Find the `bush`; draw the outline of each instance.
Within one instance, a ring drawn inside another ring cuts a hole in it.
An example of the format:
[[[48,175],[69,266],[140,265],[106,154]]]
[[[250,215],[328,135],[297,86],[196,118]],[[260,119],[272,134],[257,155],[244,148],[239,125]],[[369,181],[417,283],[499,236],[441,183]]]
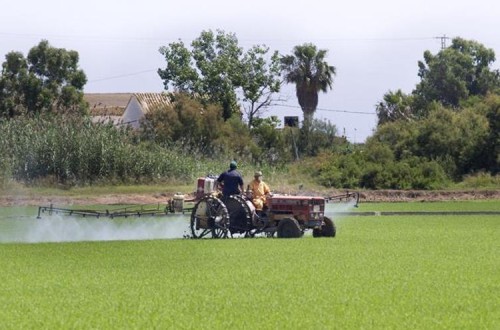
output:
[[[329,156],[318,166],[317,175],[317,182],[325,187],[334,188],[348,188],[350,189],[359,187],[361,172],[356,158],[350,154],[342,154],[334,153]]]
[[[500,175],[492,176],[490,173],[484,172],[477,173],[465,176],[463,180],[459,185],[460,187],[477,189],[480,188],[496,188],[496,189],[500,188]]]

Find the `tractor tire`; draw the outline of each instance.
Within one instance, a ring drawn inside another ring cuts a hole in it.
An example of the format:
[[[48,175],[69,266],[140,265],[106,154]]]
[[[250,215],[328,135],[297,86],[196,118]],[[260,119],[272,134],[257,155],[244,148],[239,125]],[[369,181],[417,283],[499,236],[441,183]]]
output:
[[[317,238],[318,237],[322,237],[322,229],[318,228],[314,228],[312,232],[313,237]]]
[[[195,204],[191,214],[190,226],[192,235],[191,237],[196,239],[212,237],[213,238],[226,238],[228,233],[229,215],[226,207],[223,202],[219,199],[210,195],[206,195]]]
[[[330,218],[326,217],[324,217],[324,224],[321,229],[321,235],[324,237],[335,237],[336,233],[336,228],[333,222]]]
[[[299,224],[296,219],[291,218],[287,218],[282,220],[278,223],[277,234],[278,238],[298,238],[302,236],[302,232],[300,228]]]

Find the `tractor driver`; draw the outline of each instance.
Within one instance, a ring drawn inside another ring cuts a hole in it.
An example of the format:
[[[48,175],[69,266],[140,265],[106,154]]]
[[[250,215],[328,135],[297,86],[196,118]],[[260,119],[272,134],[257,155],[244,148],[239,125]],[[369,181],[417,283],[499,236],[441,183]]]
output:
[[[265,205],[267,196],[271,193],[269,187],[262,179],[262,171],[257,171],[254,176],[254,180],[251,181],[246,190],[251,193],[251,199],[257,211],[262,211]]]
[[[243,180],[241,174],[236,170],[237,166],[236,160],[231,161],[229,170],[224,172],[220,174],[216,182],[216,189],[222,182],[223,184],[222,192],[224,197],[231,195],[235,195],[240,194],[243,190]]]

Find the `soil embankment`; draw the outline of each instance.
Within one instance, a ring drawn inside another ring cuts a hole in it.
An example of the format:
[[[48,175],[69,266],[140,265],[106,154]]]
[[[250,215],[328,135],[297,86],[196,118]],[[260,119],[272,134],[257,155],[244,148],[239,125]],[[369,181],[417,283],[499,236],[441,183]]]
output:
[[[0,206],[31,206],[48,205],[52,204],[57,205],[87,205],[140,204],[165,204],[171,196],[164,193],[159,193],[155,194],[115,194],[83,197],[57,196],[33,196],[13,195],[5,194],[0,197]],[[379,190],[375,191],[360,191],[360,202],[422,202],[445,201],[476,200],[500,200],[500,190],[473,190],[451,191],[430,191],[408,190]],[[320,194],[316,192],[309,192],[301,191],[291,194],[333,196],[343,194],[345,191],[333,191],[326,194]]]

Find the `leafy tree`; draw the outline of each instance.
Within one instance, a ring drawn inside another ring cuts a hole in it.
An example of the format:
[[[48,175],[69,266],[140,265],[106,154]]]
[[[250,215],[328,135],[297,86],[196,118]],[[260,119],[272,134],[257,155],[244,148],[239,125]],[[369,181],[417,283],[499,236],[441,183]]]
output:
[[[329,120],[322,120],[314,119],[311,124],[310,130],[302,130],[301,132],[303,139],[299,143],[299,147],[302,151],[307,153],[309,155],[314,155],[318,154],[322,150],[333,149],[335,145],[343,142],[343,140],[337,137],[337,130],[336,126],[332,124]]]
[[[255,143],[252,138],[250,131],[247,126],[240,118],[234,116],[226,121],[222,127],[221,134],[214,144],[219,148],[214,148],[213,150],[215,154],[231,156],[234,158],[235,155],[238,156],[237,159],[255,159],[261,150],[259,148]]]
[[[414,154],[432,160],[439,160],[442,158],[450,157],[457,168],[455,173],[448,173],[457,179],[473,170],[472,162],[476,155],[477,146],[486,139],[488,132],[488,123],[485,117],[470,110],[465,110],[460,112],[456,112],[445,108],[432,111],[427,118],[421,121],[418,126],[417,147]]]
[[[83,99],[83,88],[87,80],[83,71],[78,68],[79,54],[75,51],[68,51],[64,49],[51,47],[47,40],[42,40],[39,44],[31,49],[26,59],[20,52],[11,52],[6,55],[6,60],[2,65],[2,73],[0,77],[0,116],[11,117],[23,114],[29,114],[45,112],[70,113],[84,113],[88,107]]]
[[[180,145],[189,150],[207,152],[213,148],[216,140],[220,137],[220,132],[224,123],[221,116],[222,109],[216,105],[212,105],[204,106],[199,102],[182,93],[179,93],[171,95],[172,101],[170,106],[163,108],[159,108],[149,112],[145,115],[145,119],[141,123],[142,134],[143,138],[150,139],[161,145],[169,145],[173,143]]]
[[[374,145],[381,144],[390,149],[395,161],[405,161],[413,157],[417,157],[423,161],[438,161],[450,176],[458,179],[464,174],[483,169],[492,160],[485,154],[485,150],[492,151],[494,147],[486,143],[489,139],[488,117],[474,108],[468,108],[458,111],[450,109],[439,104],[430,110],[429,115],[421,120],[410,122],[401,120],[380,125],[374,135],[366,141],[366,154],[371,155],[377,149]]]
[[[253,46],[249,51],[245,53],[241,61],[242,69],[240,70],[241,74],[240,78],[243,95],[243,100],[246,104],[244,108],[248,118],[248,126],[252,127],[254,118],[273,103],[274,99],[274,94],[279,92],[281,85],[280,76],[281,72],[279,55],[277,51],[273,53],[269,63],[265,58],[270,48],[263,46]]]
[[[316,46],[307,42],[306,44],[295,46],[293,50],[293,54],[282,57],[281,62],[286,82],[295,84],[298,101],[304,114],[304,126],[308,128],[312,123],[313,116],[318,104],[318,95],[319,91],[326,92],[332,88],[333,78],[336,73],[335,67],[328,64],[325,59],[327,55],[327,50],[318,50]]]
[[[436,55],[432,55],[430,51],[424,52],[424,62],[419,61],[419,76],[421,80],[414,91],[418,107],[424,108],[433,101],[437,101],[446,106],[450,106],[455,108],[459,106],[460,102],[466,99],[470,96],[479,95],[486,95],[487,92],[494,90],[500,86],[500,76],[498,70],[491,70],[490,66],[495,60],[495,55],[494,51],[475,41],[458,38],[454,38],[450,47],[442,50]]]
[[[413,108],[412,110],[413,102],[413,96],[404,94],[399,88],[396,92],[390,91],[384,95],[383,99],[380,103],[376,105],[376,111],[378,118],[378,124],[379,126],[386,123],[401,120],[410,120],[414,117]]]
[[[273,165],[284,164],[292,159],[293,151],[293,144],[289,142],[286,130],[278,130],[277,128],[281,122],[275,115],[268,118],[256,118],[251,130],[252,136],[259,149],[254,155],[254,161],[258,164],[262,165],[264,164]]]
[[[188,50],[182,41],[172,43],[160,48],[160,53],[165,57],[167,64],[166,69],[158,69],[158,74],[164,81],[164,87],[168,90],[171,85],[178,91],[190,93],[212,103],[219,103],[223,108],[223,117],[227,120],[234,112],[238,111],[235,80],[239,61],[242,51],[234,34],[227,34],[219,30],[216,34],[210,31],[203,31],[199,37],[192,42],[192,51]]]
[[[243,101],[247,103],[245,110],[248,116],[249,128],[252,124],[253,118],[272,103],[274,94],[280,90],[280,77],[278,53],[274,52],[269,62],[265,59],[270,48],[263,46],[254,46],[246,53],[239,47],[237,37],[233,34],[218,30],[216,34],[210,30],[202,32],[200,36],[191,43],[190,51],[181,40],[160,48],[160,53],[165,57],[167,64],[165,69],[159,69],[158,73],[164,82],[165,89],[172,87],[179,91],[189,93],[211,103],[216,103],[221,105],[223,109],[223,117],[226,121],[235,113],[239,113],[238,98],[238,93],[241,89],[243,96]]]
[[[415,122],[403,121],[394,121],[396,122],[391,122],[378,126],[376,131],[373,136],[369,137],[366,142],[368,154],[372,148],[371,143],[381,143],[390,147],[392,151],[396,161],[398,161],[414,154],[415,150],[418,148],[417,145],[418,128]]]
[[[487,122],[487,135],[481,142],[480,140],[474,149],[475,153],[471,160],[471,165],[474,171],[489,171],[494,175],[500,173],[500,94],[489,94],[485,99],[478,103],[473,105],[470,110],[475,113],[483,115]]]

